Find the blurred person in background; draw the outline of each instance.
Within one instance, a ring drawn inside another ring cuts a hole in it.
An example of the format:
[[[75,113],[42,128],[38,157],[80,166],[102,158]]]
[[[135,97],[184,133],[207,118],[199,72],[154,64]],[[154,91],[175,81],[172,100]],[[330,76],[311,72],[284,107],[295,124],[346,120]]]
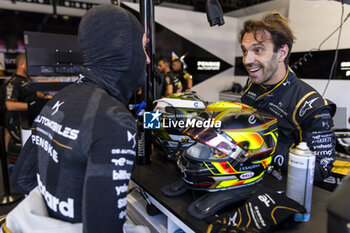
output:
[[[168,58],[164,58],[158,61],[158,65],[157,67],[160,72],[163,73],[163,86],[162,97],[165,97],[169,95],[174,93],[178,93],[182,91],[182,84],[181,82],[176,75],[172,72],[170,67],[171,65],[171,63],[169,59]]]
[[[47,95],[38,91],[34,91],[28,88],[28,86],[32,81],[27,73],[26,55],[23,53],[16,56],[16,72],[12,76],[10,80],[6,83],[5,94],[5,105],[6,109],[5,118],[5,126],[9,134],[5,134],[5,143],[9,155],[9,159],[10,165],[15,164],[21,149],[20,114],[26,112],[28,109],[29,103],[38,99],[49,99],[53,96]]]
[[[183,64],[180,59],[177,58],[172,61],[172,67],[173,71],[180,81],[182,85],[182,91],[189,92],[191,92],[192,84],[192,76],[184,69],[183,68]]]

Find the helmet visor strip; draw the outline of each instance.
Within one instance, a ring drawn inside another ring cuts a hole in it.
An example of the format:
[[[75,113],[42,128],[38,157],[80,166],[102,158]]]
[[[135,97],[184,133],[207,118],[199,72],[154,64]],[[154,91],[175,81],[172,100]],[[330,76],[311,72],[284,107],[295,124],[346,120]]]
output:
[[[189,127],[183,132],[185,133],[194,139],[201,142],[202,143],[207,145],[214,149],[214,158],[218,158],[219,159],[226,156],[229,156],[234,159],[241,155],[243,151],[232,139],[223,132],[215,129],[213,128],[205,128]]]

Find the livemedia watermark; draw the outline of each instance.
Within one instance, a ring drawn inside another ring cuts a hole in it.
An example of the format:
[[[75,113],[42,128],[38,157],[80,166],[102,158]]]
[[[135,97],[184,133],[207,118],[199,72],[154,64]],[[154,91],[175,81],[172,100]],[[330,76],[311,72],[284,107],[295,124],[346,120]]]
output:
[[[160,129],[161,127],[166,128],[186,128],[190,127],[195,128],[220,128],[221,126],[221,121],[216,121],[212,118],[204,120],[202,120],[195,118],[188,118],[184,117],[184,115],[179,116],[179,115],[168,116],[161,118],[161,114],[158,110],[154,112],[144,112],[143,117],[143,125],[144,129]]]

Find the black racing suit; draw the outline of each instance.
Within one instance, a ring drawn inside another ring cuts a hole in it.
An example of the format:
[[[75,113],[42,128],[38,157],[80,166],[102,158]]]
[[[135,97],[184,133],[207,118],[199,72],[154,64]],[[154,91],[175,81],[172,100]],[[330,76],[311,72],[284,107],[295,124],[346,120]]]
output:
[[[181,82],[182,86],[182,91],[186,91],[188,88],[188,83],[187,79],[190,78],[192,79],[191,75],[186,71],[186,70],[182,69],[173,73],[175,74],[175,75],[180,82]]]
[[[15,167],[13,177],[13,187],[16,191],[29,193],[37,184],[46,202],[48,211],[51,217],[74,223],[83,222],[84,232],[122,232],[122,226],[125,221],[128,185],[136,153],[136,143],[135,138],[136,132],[135,119],[121,102],[109,95],[105,90],[90,82],[83,82],[70,85],[59,92],[51,99],[34,121],[31,135],[24,147]]]
[[[335,136],[332,130],[333,124],[332,118],[335,113],[335,105],[325,99],[309,85],[297,78],[291,69],[288,69],[285,78],[275,85],[267,86],[249,83],[243,94],[241,101],[246,104],[252,106],[260,111],[271,113],[278,119],[278,135],[279,133],[277,148],[273,160],[274,165],[281,168],[286,171],[288,164],[288,158],[289,150],[298,144],[302,141],[307,142],[308,147],[316,154],[315,177],[315,181],[321,181],[329,176],[335,159]]]
[[[36,92],[29,89],[28,84],[32,81],[28,78],[26,78],[16,74],[13,74],[11,79],[10,79],[6,85],[6,101],[24,102],[28,103],[28,102],[36,100],[37,98]],[[19,116],[19,112],[15,111],[9,111],[11,112],[7,112],[6,121],[6,128],[8,129],[12,136],[14,138],[20,142],[20,133]]]
[[[166,88],[168,85],[172,85],[173,87],[173,93],[176,93],[178,89],[179,88],[183,85],[182,84],[176,75],[171,71],[165,74],[164,75],[163,93],[163,97],[165,95],[166,89]]]
[[[5,101],[9,101],[22,102],[28,103],[37,99],[38,99],[35,91],[29,89],[28,86],[31,81],[29,78],[26,78],[16,74],[13,74],[11,78],[6,85],[6,96]],[[12,137],[9,143],[9,150],[8,152],[11,165],[15,163],[18,157],[20,150],[21,144],[20,121],[20,112],[16,111],[6,111],[5,116],[5,126]]]
[[[8,100],[20,102],[28,102],[36,99],[37,97],[36,92],[29,89],[28,84],[32,81],[28,78],[26,78],[21,76],[17,74],[13,74],[10,80],[7,82],[6,87],[6,100]]]

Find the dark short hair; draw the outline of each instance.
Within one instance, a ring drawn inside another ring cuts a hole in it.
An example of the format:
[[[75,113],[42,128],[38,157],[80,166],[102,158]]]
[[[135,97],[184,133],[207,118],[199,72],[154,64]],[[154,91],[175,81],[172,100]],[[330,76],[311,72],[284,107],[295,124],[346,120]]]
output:
[[[170,59],[166,58],[162,58],[162,59],[158,61],[164,61],[162,62],[170,67],[171,64]]]
[[[175,58],[174,60],[173,58],[173,62],[177,62],[182,63],[180,59],[179,58]]]
[[[253,32],[254,36],[257,41],[257,33],[266,31],[270,32],[272,41],[274,46],[274,52],[276,52],[286,43],[289,49],[289,50],[284,62],[287,66],[289,59],[294,41],[296,39],[291,29],[288,24],[288,19],[283,16],[278,12],[270,12],[266,14],[260,19],[251,19],[244,22],[243,27],[240,33],[240,42],[242,42],[243,37],[245,33],[249,33]]]
[[[183,65],[182,61],[178,58],[176,58],[172,60],[172,63],[176,62],[180,64],[181,69],[183,69]]]

